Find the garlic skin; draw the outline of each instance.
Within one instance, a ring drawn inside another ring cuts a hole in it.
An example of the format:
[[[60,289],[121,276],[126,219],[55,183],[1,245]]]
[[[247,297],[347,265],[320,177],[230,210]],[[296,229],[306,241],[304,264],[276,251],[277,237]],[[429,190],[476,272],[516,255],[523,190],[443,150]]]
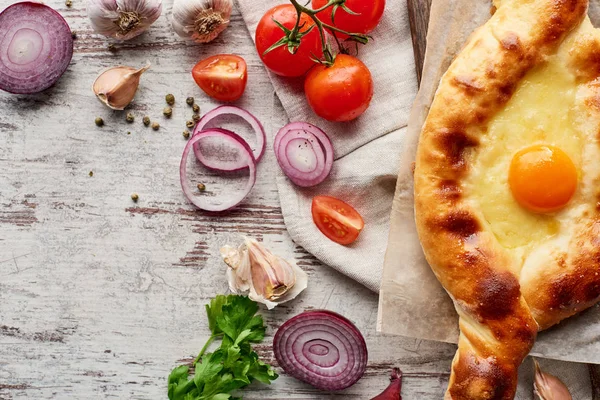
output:
[[[207,43],[215,39],[229,25],[232,8],[232,0],[174,0],[173,7],[173,17],[172,24],[175,31],[178,35],[184,38],[191,39],[199,43]]]
[[[96,32],[106,36],[121,40],[128,40],[141,34],[149,28],[158,18],[161,14],[162,10],[162,0],[88,0],[87,9],[89,19],[93,28]]]
[[[123,110],[133,99],[138,88],[141,76],[150,66],[148,65],[139,69],[126,66],[119,66],[107,69],[98,76],[93,85],[93,90],[97,97],[101,101],[110,108],[114,110]]]
[[[566,385],[556,377],[550,374],[543,372],[540,367],[538,362],[534,358],[535,371],[534,390],[534,394],[537,395],[540,400],[572,400],[572,397]]]
[[[224,246],[221,250],[221,255],[228,266],[227,275],[230,289],[233,293],[240,294],[248,293],[249,299],[266,305],[269,310],[296,297],[307,287],[308,277],[306,273],[294,263],[290,263],[282,258],[273,254],[261,244],[252,239],[245,238],[244,243],[237,249],[230,246]]]

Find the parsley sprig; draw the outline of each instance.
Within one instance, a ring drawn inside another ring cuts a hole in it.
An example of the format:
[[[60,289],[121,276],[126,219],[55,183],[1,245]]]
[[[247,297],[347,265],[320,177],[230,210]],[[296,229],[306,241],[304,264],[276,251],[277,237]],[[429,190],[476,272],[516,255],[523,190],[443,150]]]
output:
[[[168,379],[168,395],[170,400],[216,400],[241,399],[241,397],[233,397],[231,393],[248,385],[256,380],[265,384],[269,384],[278,377],[271,366],[259,360],[258,354],[252,350],[251,343],[259,343],[264,339],[266,327],[261,316],[256,314],[258,310],[258,304],[246,297],[233,295],[227,296],[220,295],[210,301],[206,308],[211,336],[194,362],[195,371],[191,377],[189,365],[182,365],[173,369]],[[221,346],[212,353],[206,351],[216,339],[221,339]]]

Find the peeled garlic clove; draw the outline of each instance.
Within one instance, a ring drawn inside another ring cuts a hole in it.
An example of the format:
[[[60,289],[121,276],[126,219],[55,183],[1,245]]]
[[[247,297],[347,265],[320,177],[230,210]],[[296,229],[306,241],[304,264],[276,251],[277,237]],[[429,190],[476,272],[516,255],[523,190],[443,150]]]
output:
[[[158,18],[161,14],[162,10],[162,0],[88,0],[87,11],[92,26],[95,31],[106,36],[115,38],[121,40],[128,40],[139,35],[148,29]]]
[[[543,372],[540,367],[538,362],[534,358],[535,369],[534,392],[539,398],[541,400],[572,400],[572,397],[566,385],[556,377],[550,374]]]
[[[93,91],[100,100],[109,107],[115,110],[123,110],[133,99],[138,88],[141,75],[150,67],[149,65],[139,69],[125,66],[119,66],[111,68],[102,72],[93,84]]]
[[[207,43],[215,39],[222,31],[226,29],[230,21],[230,17],[232,10],[232,0],[175,0],[173,4],[173,19],[172,23],[175,31],[179,36],[193,40],[199,43]]]
[[[284,295],[295,285],[296,277],[291,265],[286,261],[274,255],[255,241],[248,240],[246,244],[248,249],[252,274],[252,279],[256,292],[260,294],[267,299],[272,301],[277,299]]]
[[[229,267],[227,273],[230,289],[237,294],[248,292],[249,299],[265,304],[270,310],[279,304],[292,300],[297,296],[307,287],[308,275],[294,263],[290,263],[280,257],[273,254],[262,245],[254,240],[246,238],[244,243],[237,249],[227,245],[221,249],[221,255]]]

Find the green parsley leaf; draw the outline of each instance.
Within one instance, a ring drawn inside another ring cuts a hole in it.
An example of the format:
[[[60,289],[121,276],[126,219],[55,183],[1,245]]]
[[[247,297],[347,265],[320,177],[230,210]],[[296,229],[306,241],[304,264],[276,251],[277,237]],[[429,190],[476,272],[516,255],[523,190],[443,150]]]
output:
[[[258,310],[258,305],[246,297],[232,295],[228,296],[217,296],[206,307],[209,326],[212,334],[196,359],[194,375],[191,380],[188,366],[179,366],[172,371],[168,380],[168,395],[170,400],[240,400],[242,397],[232,397],[232,393],[247,386],[255,380],[269,384],[278,377],[271,366],[259,360],[258,354],[252,349],[251,343],[258,343],[264,339],[266,329],[262,317],[256,314]],[[217,350],[211,353],[207,351],[215,339],[221,339],[221,344]]]
[[[266,328],[261,316],[255,315],[258,310],[258,304],[246,297],[236,296],[232,300],[222,306],[222,314],[216,318],[218,328],[238,344],[243,341],[247,341],[257,343],[263,340]],[[244,334],[242,338],[238,341],[238,337]],[[250,332],[243,332],[248,330]]]
[[[219,295],[212,299],[210,303],[205,306],[207,314],[209,324],[209,328],[213,335],[221,333],[217,326],[217,317],[222,314],[222,307],[229,302],[236,296],[231,296]]]
[[[195,369],[194,381],[196,386],[199,390],[203,389],[206,383],[214,379],[223,369],[222,361],[224,357],[223,352],[220,350],[214,353],[205,355],[202,359],[202,363],[197,363]]]

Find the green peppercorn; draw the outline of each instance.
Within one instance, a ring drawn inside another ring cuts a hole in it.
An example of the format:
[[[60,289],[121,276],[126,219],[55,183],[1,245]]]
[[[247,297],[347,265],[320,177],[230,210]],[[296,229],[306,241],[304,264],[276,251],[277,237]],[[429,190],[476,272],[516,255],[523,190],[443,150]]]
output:
[[[198,121],[202,118],[197,114],[193,114],[192,119],[195,123],[200,122]]]
[[[194,102],[194,98],[192,97],[188,97],[186,98],[186,102],[189,106],[193,106]]]
[[[167,118],[171,118],[172,114],[172,108],[170,107],[165,107],[163,110],[163,115]]]
[[[116,52],[117,49],[116,48],[114,44],[113,43],[109,43],[107,47],[110,52]]]
[[[77,39],[77,33],[74,31],[72,31],[71,35],[73,40]]]
[[[129,131],[128,130],[127,135],[130,135],[132,133]]]
[[[200,108],[197,104],[193,104],[192,108],[194,113],[199,113],[200,109]]]
[[[139,195],[137,193],[133,193],[131,196],[132,201],[137,203],[137,202],[139,199]]]
[[[183,134],[182,134],[185,139],[189,139],[190,135],[190,132],[188,131],[183,131]]]
[[[151,122],[150,118],[148,116],[144,116],[143,119],[143,123],[145,126],[149,126]]]
[[[160,128],[160,124],[156,122],[153,122],[152,125],[152,129],[156,131],[158,131]]]
[[[175,102],[175,98],[173,94],[167,94],[165,97],[166,102],[167,104],[173,106]]]
[[[197,186],[198,190],[200,191],[204,191],[206,190],[206,186],[204,184],[200,183]]]
[[[97,117],[95,120],[95,124],[99,127],[102,127],[104,124],[104,122],[102,118],[101,117]]]
[[[66,0],[65,3],[66,6],[70,8],[72,5],[72,1],[70,0]]]
[[[195,126],[195,122],[193,120],[189,120],[186,122],[186,126],[189,128],[193,128]]]
[[[129,124],[130,123],[134,122],[135,117],[134,116],[132,113],[127,113],[126,118],[126,120]]]
[[[94,174],[93,171],[90,171],[89,174],[90,177],[93,177]]]

